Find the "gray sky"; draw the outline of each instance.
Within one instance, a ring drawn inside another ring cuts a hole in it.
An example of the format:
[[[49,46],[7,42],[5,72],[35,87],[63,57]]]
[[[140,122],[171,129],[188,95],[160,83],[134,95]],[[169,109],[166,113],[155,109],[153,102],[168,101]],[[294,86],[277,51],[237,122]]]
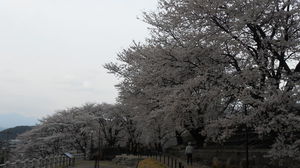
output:
[[[147,25],[136,17],[142,16],[142,12],[156,9],[156,0],[1,0],[0,3],[0,79],[0,114],[8,113],[12,114],[14,113],[30,117],[40,117],[54,113],[55,110],[63,109],[67,107],[78,106],[88,102],[101,102],[114,103],[118,93],[114,87],[118,80],[111,75],[102,67],[104,64],[115,60],[117,53],[131,44],[132,40],[141,41],[148,36]]]

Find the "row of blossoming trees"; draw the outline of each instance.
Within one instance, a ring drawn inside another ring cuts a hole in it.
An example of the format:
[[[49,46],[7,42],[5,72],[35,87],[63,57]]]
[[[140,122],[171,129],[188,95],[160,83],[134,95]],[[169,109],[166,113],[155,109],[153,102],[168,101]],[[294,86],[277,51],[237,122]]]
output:
[[[43,118],[38,125],[34,127],[31,131],[26,132],[17,138],[22,141],[16,145],[18,146],[12,152],[12,158],[35,158],[46,157],[52,155],[60,155],[66,152],[70,152],[83,153],[85,158],[92,157],[94,158],[99,148],[113,148],[123,143],[123,146],[136,146],[139,135],[136,124],[132,119],[120,105],[100,104],[93,104],[89,103],[79,107],[75,107],[59,111],[57,111],[54,115]]]
[[[131,144],[155,142],[159,149],[171,137],[177,138],[178,143],[182,142],[181,132],[188,132],[201,147],[206,141],[223,142],[243,129],[253,131],[260,139],[269,136],[273,137],[272,144],[269,148],[269,156],[274,159],[299,159],[300,153],[300,111],[299,104],[300,96],[299,92],[300,74],[300,0],[159,0],[157,11],[144,14],[144,20],[150,25],[151,35],[144,43],[135,43],[129,48],[118,54],[118,62],[105,64],[105,68],[122,80],[117,87],[119,91],[118,105],[87,105],[62,111],[41,121],[40,125],[23,136],[27,145],[21,145],[22,150],[35,152],[26,152],[29,156],[41,151],[44,155],[67,149],[77,149],[87,154],[91,134],[95,135],[99,130],[106,145],[113,146],[120,143]]]
[[[144,14],[144,21],[150,25],[151,35],[144,43],[134,43],[131,47],[118,54],[118,62],[106,64],[105,67],[112,73],[123,80],[118,86],[120,92],[119,101],[137,116],[143,116],[151,126],[157,127],[155,123],[161,123],[161,135],[165,135],[171,128],[178,133],[183,129],[189,132],[199,145],[208,140],[221,142],[234,135],[242,128],[253,131],[258,137],[273,136],[273,141],[268,154],[274,159],[300,158],[300,107],[299,87],[300,79],[300,0],[159,0],[159,5],[157,11]]]

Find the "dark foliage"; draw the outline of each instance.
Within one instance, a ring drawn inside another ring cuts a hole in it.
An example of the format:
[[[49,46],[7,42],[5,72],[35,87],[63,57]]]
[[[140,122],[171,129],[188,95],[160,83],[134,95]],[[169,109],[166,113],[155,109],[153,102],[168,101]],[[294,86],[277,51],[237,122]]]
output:
[[[16,139],[16,138],[18,135],[30,130],[35,126],[16,126],[18,127],[10,128],[6,129],[1,131],[0,134],[0,141],[2,141]]]

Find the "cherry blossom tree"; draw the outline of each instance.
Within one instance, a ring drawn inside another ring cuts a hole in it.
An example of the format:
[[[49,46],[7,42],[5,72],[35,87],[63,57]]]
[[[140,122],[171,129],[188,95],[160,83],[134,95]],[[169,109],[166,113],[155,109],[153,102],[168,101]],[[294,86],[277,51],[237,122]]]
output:
[[[53,155],[75,150],[80,152],[87,156],[91,151],[92,142],[101,141],[106,146],[113,147],[119,143],[122,139],[121,135],[123,119],[119,113],[119,108],[113,105],[105,104],[86,104],[82,106],[70,108],[65,110],[58,111],[54,115],[43,118],[40,124],[30,131],[18,136],[21,142],[16,149],[15,153],[23,153],[25,157],[29,158],[41,156]]]
[[[160,0],[157,12],[145,13],[145,21],[151,25],[151,35],[145,44],[135,44],[118,55],[119,64],[107,64],[106,68],[111,72],[123,78],[123,82],[119,85],[121,102],[133,103],[135,108],[139,108],[145,116],[159,116],[165,118],[164,122],[170,122],[170,116],[176,116],[178,122],[189,131],[198,142],[202,143],[205,137],[201,137],[201,132],[209,138],[215,141],[222,141],[233,135],[241,127],[253,130],[260,136],[272,135],[275,140],[269,155],[274,158],[299,158],[299,135],[294,133],[299,132],[299,75],[300,71],[299,50],[299,27],[300,2],[296,0],[215,0]]]

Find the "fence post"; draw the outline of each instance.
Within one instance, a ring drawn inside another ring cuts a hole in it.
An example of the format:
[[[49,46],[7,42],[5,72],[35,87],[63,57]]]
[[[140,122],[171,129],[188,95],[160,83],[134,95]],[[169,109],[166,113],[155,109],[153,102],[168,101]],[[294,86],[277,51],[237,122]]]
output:
[[[72,164],[72,159],[71,158],[67,158],[69,159],[69,164],[67,165],[71,166]]]
[[[51,168],[55,168],[55,156],[52,156],[51,161]]]
[[[58,155],[56,155],[56,157],[55,161],[56,159],[55,163],[56,167],[55,168],[59,166],[59,162],[60,156]]]
[[[50,168],[51,168],[51,157],[48,157],[47,160],[47,165],[46,163],[47,166],[45,167]]]
[[[46,163],[45,167],[47,168],[51,168],[50,165],[50,160],[51,162],[50,157],[46,157]]]
[[[67,166],[68,165],[68,161],[67,157],[64,156],[64,166]]]
[[[49,168],[53,168],[52,164],[53,162],[53,156],[49,156],[49,161],[48,165],[49,163]]]
[[[165,165],[165,155],[163,155],[163,162]]]
[[[65,162],[65,166],[69,165],[68,164],[68,158],[66,157],[64,157]]]
[[[56,155],[56,165],[57,167],[60,166],[60,156],[58,155]]]
[[[52,168],[56,168],[56,156],[55,154],[52,158]]]
[[[51,168],[55,168],[55,156],[52,156],[51,161]]]
[[[58,166],[62,166],[62,157],[60,155],[58,158]]]
[[[169,161],[169,154],[167,157],[167,165],[170,166]]]

